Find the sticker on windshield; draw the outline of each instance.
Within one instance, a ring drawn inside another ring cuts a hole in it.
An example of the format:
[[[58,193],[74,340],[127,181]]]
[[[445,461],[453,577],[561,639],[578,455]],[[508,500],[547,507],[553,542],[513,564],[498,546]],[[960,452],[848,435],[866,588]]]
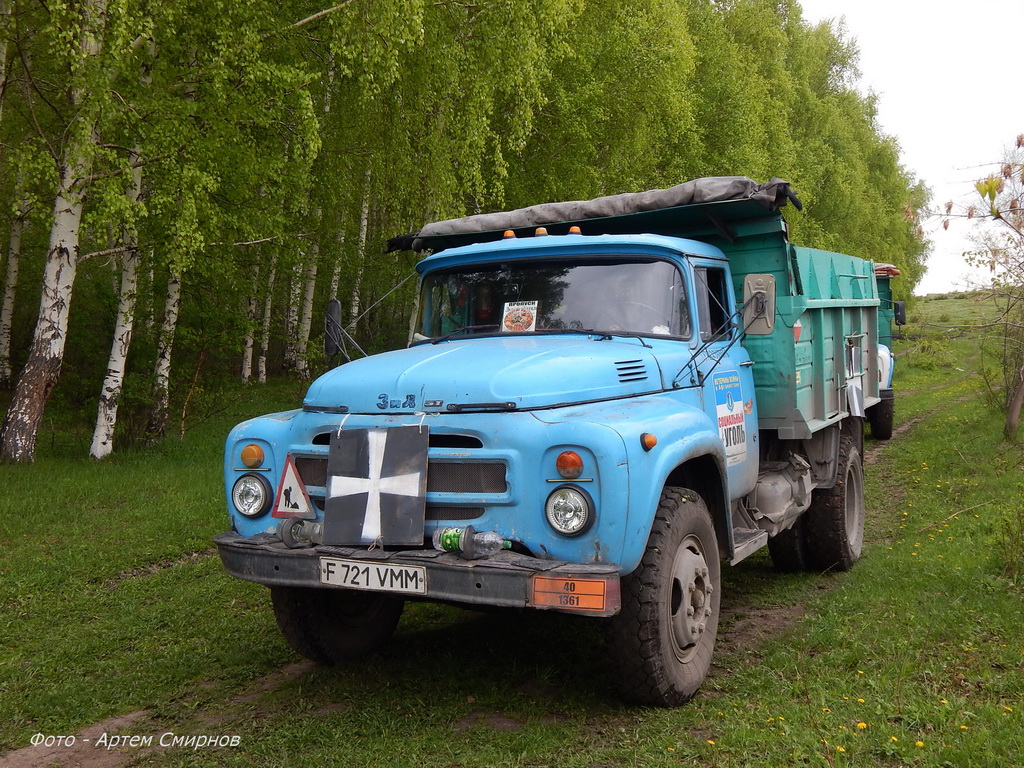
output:
[[[538,301],[533,301],[505,302],[502,317],[502,330],[506,332],[530,332],[535,331]]]
[[[725,448],[727,465],[732,466],[745,460],[747,450],[746,429],[746,415],[752,413],[753,402],[744,403],[740,377],[736,371],[727,371],[714,375],[713,381],[715,393],[717,422],[720,436]]]

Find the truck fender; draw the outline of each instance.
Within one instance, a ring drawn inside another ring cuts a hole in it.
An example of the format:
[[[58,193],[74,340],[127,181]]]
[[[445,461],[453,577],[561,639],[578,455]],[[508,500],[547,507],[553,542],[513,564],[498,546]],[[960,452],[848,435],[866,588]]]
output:
[[[645,486],[638,483],[635,490],[636,504],[635,511],[631,510],[629,525],[623,549],[621,563],[623,574],[636,570],[645,551],[663,489],[668,485],[692,489],[703,497],[713,519],[720,552],[731,557],[732,546],[724,449],[718,434],[709,423],[708,429],[683,433],[677,440],[667,441],[647,475],[652,480]]]

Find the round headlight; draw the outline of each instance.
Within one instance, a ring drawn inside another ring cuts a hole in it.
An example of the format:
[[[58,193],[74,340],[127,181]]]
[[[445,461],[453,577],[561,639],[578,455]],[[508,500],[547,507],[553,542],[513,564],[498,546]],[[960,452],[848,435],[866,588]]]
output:
[[[239,513],[248,518],[258,517],[268,512],[272,503],[272,498],[270,485],[264,477],[252,474],[245,474],[238,478],[233,486],[231,496],[233,505]]]
[[[574,536],[582,533],[588,529],[593,522],[594,514],[594,506],[589,494],[585,491],[574,486],[564,485],[555,489],[549,496],[545,505],[545,513],[548,523],[559,533],[566,536]]]

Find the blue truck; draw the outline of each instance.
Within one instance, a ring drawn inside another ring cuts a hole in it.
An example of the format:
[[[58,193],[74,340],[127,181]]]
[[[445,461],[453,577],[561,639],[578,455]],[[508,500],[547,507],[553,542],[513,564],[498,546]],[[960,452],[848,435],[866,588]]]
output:
[[[782,207],[800,202],[786,182],[715,176],[661,190],[558,203],[433,223],[391,244],[421,252],[419,301],[409,347],[346,362],[312,382],[299,409],[252,419],[237,426],[227,438],[224,469],[231,529],[214,539],[228,573],[269,587],[279,628],[297,653],[328,665],[371,651],[392,636],[406,601],[559,611],[595,617],[606,622],[611,668],[624,698],[643,705],[674,707],[692,698],[709,672],[718,627],[722,561],[735,564],[766,545],[776,567],[784,571],[849,569],[861,556],[865,515],[862,454],[865,415],[879,403],[878,293],[871,261],[790,244]]]

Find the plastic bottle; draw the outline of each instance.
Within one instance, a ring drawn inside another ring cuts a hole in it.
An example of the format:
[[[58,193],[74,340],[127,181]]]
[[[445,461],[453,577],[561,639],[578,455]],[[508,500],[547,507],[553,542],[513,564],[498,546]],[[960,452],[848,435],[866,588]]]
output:
[[[478,559],[488,557],[503,549],[511,549],[511,543],[492,531],[476,532],[472,525],[464,528],[454,527],[439,528],[434,532],[432,541],[435,549],[450,552],[458,552],[463,559]]]

